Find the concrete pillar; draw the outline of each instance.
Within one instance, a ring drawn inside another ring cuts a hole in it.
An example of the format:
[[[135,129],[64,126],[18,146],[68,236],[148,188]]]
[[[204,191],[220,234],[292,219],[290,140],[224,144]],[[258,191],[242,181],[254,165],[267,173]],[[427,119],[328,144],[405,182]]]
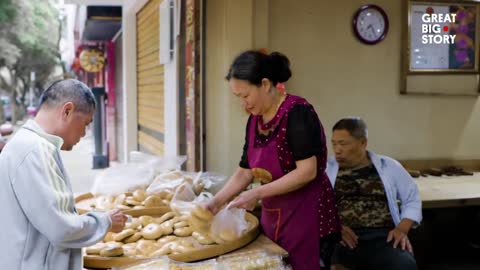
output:
[[[240,53],[245,50],[268,46],[269,0],[207,0],[206,5],[206,53],[205,57],[206,65],[206,88],[205,92],[206,98],[206,115],[207,157],[206,166],[207,170],[219,172],[229,176],[237,166],[241,156],[245,135],[245,126],[248,115],[243,111],[237,98],[233,96],[224,78],[233,59]],[[223,126],[221,131],[215,130]]]
[[[122,21],[123,63],[123,92],[124,99],[123,104],[123,113],[124,139],[123,144],[125,150],[123,160],[128,161],[130,152],[138,149],[138,144],[137,131],[138,127],[137,106],[137,79],[136,46],[136,14],[149,0],[132,0],[124,2],[122,14]]]

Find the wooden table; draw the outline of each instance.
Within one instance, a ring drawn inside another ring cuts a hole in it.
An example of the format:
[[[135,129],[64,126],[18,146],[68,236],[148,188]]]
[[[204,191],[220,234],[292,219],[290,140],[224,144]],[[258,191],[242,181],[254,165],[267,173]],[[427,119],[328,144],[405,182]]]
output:
[[[420,195],[422,200],[423,208],[432,208],[457,207],[475,205],[480,205],[480,173],[476,172],[473,176],[443,176],[437,177],[433,176],[416,178],[415,181],[419,189]]]

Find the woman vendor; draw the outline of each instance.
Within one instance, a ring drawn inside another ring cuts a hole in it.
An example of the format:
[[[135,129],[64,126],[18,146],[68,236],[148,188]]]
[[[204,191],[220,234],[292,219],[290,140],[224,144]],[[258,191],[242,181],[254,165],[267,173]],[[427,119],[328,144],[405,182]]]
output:
[[[277,83],[284,83],[291,77],[290,62],[286,56],[277,52],[267,54],[256,51],[246,51],[237,56],[230,68],[226,77],[233,94],[239,98],[244,108],[250,115],[246,127],[246,135],[243,153],[239,166],[226,184],[206,206],[215,213],[225,204],[238,195],[229,206],[252,210],[260,199],[262,203],[261,224],[264,234],[285,249],[289,254],[289,261],[294,269],[320,269],[320,239],[340,232],[340,225],[332,187],[325,172],[327,151],[324,131],[321,123],[312,105],[301,97],[285,93],[276,88]],[[262,185],[242,193],[254,179],[262,178]]]

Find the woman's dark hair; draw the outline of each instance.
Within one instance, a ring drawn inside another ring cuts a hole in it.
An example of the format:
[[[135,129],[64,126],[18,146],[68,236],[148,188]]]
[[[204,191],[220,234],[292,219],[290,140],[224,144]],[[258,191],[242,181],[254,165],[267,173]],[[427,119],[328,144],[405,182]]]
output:
[[[244,52],[237,56],[231,65],[228,73],[225,79],[229,80],[232,78],[240,80],[245,80],[252,84],[259,86],[264,78],[269,79],[274,86],[280,82],[282,83],[287,81],[291,77],[290,62],[288,58],[284,54],[277,52],[273,52],[269,55],[258,51],[250,50]]]

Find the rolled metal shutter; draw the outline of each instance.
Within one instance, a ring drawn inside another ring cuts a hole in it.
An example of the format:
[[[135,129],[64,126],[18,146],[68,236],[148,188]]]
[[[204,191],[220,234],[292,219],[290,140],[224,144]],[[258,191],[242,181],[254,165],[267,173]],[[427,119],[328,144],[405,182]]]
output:
[[[164,135],[165,131],[164,120],[164,66],[159,63],[159,6],[162,0],[151,0],[136,14],[137,41],[137,106],[138,110],[137,114],[138,120],[138,149],[145,152],[160,155],[164,154]]]

